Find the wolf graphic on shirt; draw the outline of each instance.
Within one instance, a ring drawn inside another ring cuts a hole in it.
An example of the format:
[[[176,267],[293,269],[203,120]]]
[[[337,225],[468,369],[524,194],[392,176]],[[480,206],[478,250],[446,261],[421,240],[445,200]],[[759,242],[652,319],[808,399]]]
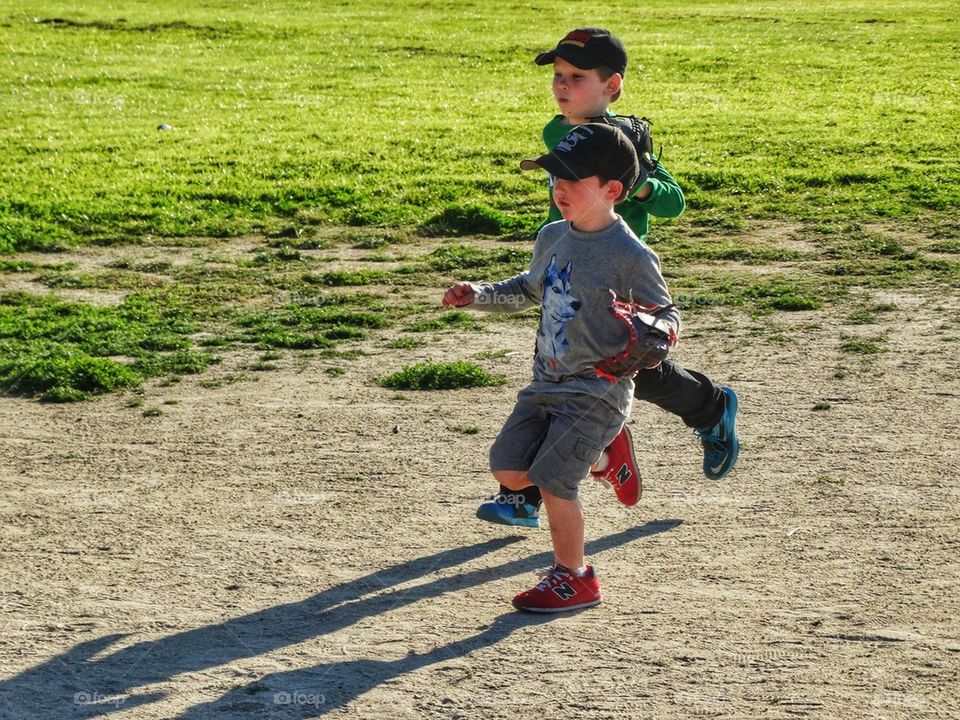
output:
[[[572,261],[567,263],[562,269],[558,269],[554,253],[544,273],[544,279],[540,322],[537,334],[537,355],[536,360],[539,369],[544,370],[546,366],[555,371],[558,366],[558,361],[566,352],[569,344],[565,336],[565,326],[575,315],[582,303],[571,295],[570,279],[572,272]]]

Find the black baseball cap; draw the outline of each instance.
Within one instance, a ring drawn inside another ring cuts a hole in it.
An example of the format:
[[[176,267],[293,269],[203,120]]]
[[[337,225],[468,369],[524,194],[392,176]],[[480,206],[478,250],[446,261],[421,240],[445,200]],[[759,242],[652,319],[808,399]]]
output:
[[[621,75],[625,75],[627,64],[627,54],[623,43],[608,31],[602,28],[588,27],[573,30],[562,39],[554,50],[539,54],[534,61],[537,65],[545,65],[553,63],[558,56],[581,69],[594,69],[602,65],[608,67]]]
[[[640,174],[639,164],[635,148],[630,139],[617,126],[601,123],[586,123],[578,126],[569,131],[549,154],[523,160],[520,164],[521,170],[543,169],[555,177],[568,180],[579,180],[593,176],[621,181],[626,189],[632,189]]]

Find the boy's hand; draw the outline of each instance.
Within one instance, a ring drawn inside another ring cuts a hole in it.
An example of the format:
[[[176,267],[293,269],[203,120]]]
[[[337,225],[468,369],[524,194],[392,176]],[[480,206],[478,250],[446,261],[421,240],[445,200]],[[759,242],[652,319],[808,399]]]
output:
[[[462,307],[473,303],[479,291],[478,287],[471,283],[467,282],[459,282],[449,288],[443,296],[442,303],[444,307]]]

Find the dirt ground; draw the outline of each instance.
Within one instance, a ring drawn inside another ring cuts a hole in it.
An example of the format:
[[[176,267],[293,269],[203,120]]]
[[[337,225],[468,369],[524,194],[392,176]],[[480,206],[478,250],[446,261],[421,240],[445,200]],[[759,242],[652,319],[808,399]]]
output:
[[[611,491],[588,481],[583,487],[589,555],[600,573],[605,603],[580,613],[544,618],[513,612],[510,597],[535,582],[534,570],[550,563],[549,529],[517,531],[475,519],[477,501],[495,489],[486,469],[486,451],[529,373],[532,325],[502,322],[487,332],[449,331],[418,351],[384,350],[384,334],[363,343],[372,354],[348,361],[345,375],[327,373],[335,361],[286,355],[276,370],[208,389],[199,382],[231,374],[250,357],[233,356],[207,373],[170,386],[149,383],[145,401],[163,413],[149,418],[123,394],[65,406],[0,398],[0,719],[11,720],[78,718],[530,718],[960,718],[960,483],[960,297],[931,291],[862,294],[864,300],[897,304],[873,325],[847,325],[850,308],[779,314],[757,321],[738,311],[691,314],[677,360],[737,389],[742,454],[735,472],[717,484],[702,477],[697,439],[679,420],[651,406],[635,406],[631,421],[644,478],[644,498],[631,510],[618,505]],[[509,377],[503,388],[424,393],[378,388],[376,376],[416,360],[470,359]],[[886,352],[869,357],[840,351],[843,333],[873,336],[887,332]]]

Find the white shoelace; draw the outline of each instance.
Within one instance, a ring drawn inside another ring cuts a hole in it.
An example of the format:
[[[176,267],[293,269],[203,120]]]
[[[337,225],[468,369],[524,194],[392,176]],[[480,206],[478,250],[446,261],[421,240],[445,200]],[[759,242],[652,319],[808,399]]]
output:
[[[555,565],[549,567],[545,567],[534,571],[536,575],[541,579],[537,586],[538,590],[546,589],[553,583],[558,581],[566,575],[571,574],[573,572]]]

